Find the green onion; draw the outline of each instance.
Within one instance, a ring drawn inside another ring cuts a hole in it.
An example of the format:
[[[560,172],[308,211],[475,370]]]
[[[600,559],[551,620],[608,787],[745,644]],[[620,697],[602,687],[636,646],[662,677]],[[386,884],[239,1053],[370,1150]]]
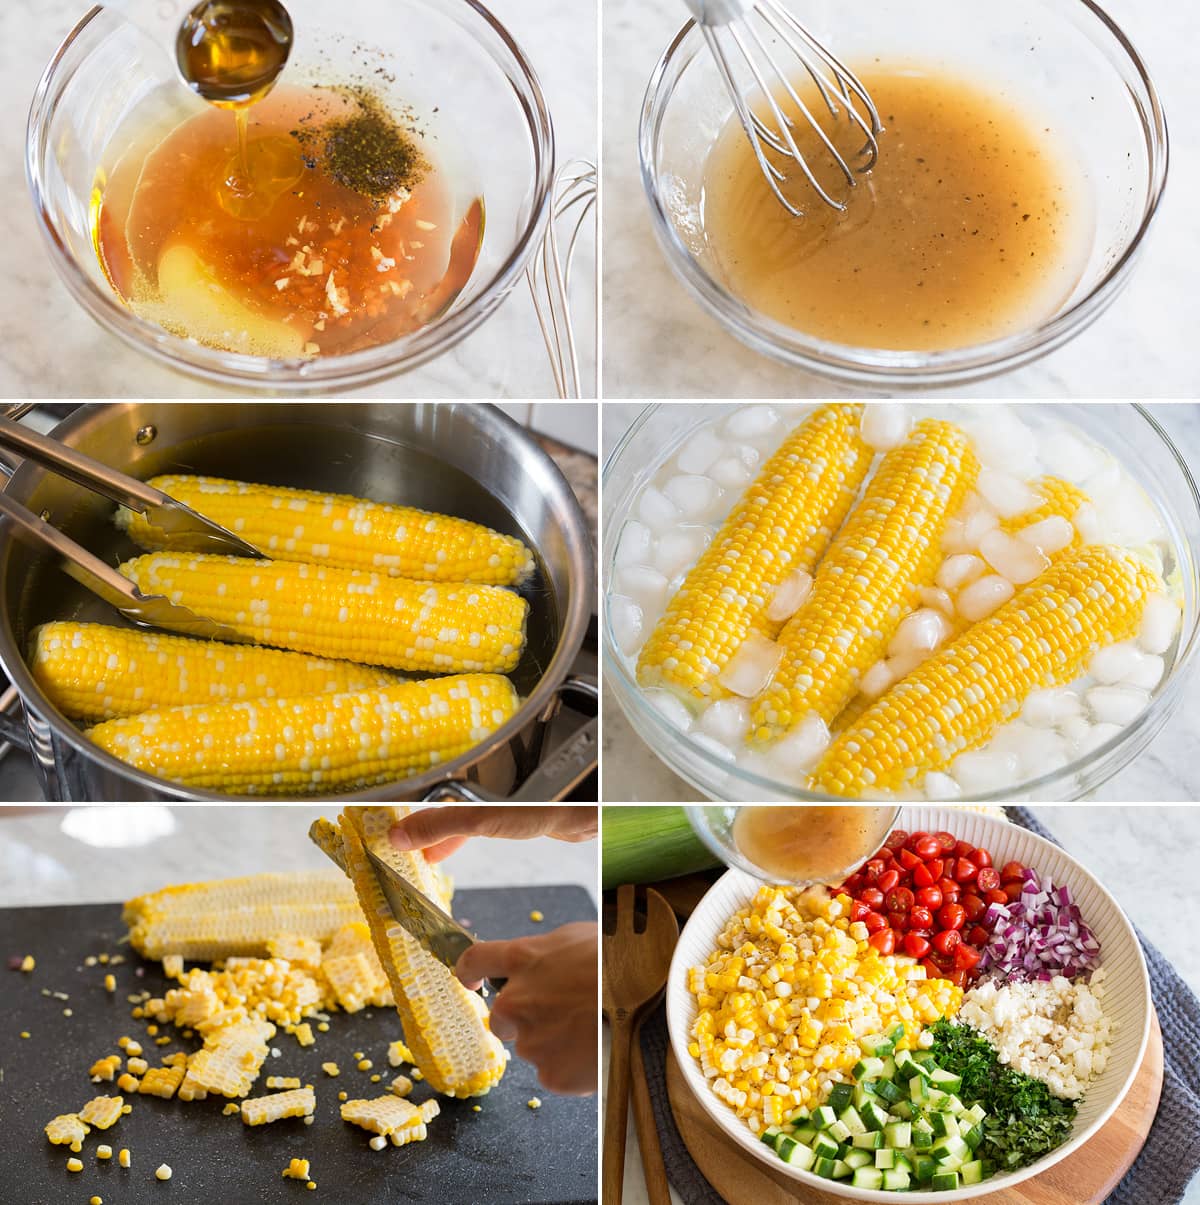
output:
[[[670,878],[721,865],[699,839],[687,820],[683,808],[678,806],[630,806],[605,806],[602,811],[603,887],[607,889],[623,883],[643,883]]]

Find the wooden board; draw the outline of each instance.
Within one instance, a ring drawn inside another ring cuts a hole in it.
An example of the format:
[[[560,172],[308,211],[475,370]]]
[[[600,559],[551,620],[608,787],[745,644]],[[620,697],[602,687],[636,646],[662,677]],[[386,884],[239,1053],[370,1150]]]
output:
[[[1013,1187],[975,1198],[979,1205],[1102,1205],[1137,1157],[1146,1139],[1158,1106],[1163,1076],[1163,1043],[1158,1021],[1154,1016],[1145,1058],[1127,1096],[1103,1128],[1083,1147],[1042,1174]],[[744,1151],[711,1119],[693,1093],[669,1049],[667,1063],[668,1094],[675,1120],[691,1156],[714,1189],[731,1205],[844,1205],[848,1198],[813,1190]]]

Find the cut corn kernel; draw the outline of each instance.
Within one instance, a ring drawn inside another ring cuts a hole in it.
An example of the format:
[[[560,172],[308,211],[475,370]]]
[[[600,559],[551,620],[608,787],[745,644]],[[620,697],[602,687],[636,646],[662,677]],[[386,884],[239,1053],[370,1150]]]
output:
[[[144,1076],[148,1069],[149,1065],[147,1061],[138,1057],[128,1059],[127,1068],[130,1073],[136,1076]]]
[[[400,1075],[393,1079],[390,1085],[390,1090],[396,1095],[403,1098],[409,1096],[413,1089],[413,1082],[408,1076]]]
[[[108,1160],[112,1158],[113,1152],[111,1146],[104,1144],[97,1145],[96,1155],[98,1160]]]
[[[120,1068],[122,1061],[120,1055],[112,1055],[101,1059],[94,1063],[88,1074],[97,1079],[112,1082]]]
[[[130,1151],[126,1148],[122,1148],[118,1153],[118,1162],[120,1167],[128,1169],[131,1165],[131,1158]]]
[[[530,1098],[527,1102],[527,1107],[532,1110],[540,1109],[542,1102],[537,1096]]]
[[[172,1168],[164,1163],[157,1168],[155,1172],[155,1177],[160,1181],[167,1181],[171,1179],[173,1173]]]
[[[248,1020],[216,1030],[205,1039],[205,1046],[190,1057],[186,1079],[200,1089],[228,1097],[242,1097],[248,1094],[268,1054],[267,1042],[276,1032],[274,1025],[264,1021]]]
[[[175,1096],[185,1076],[186,1068],[182,1066],[164,1066],[147,1070],[138,1089],[139,1094],[152,1095],[164,1099],[170,1099]]]
[[[288,1167],[282,1172],[283,1178],[290,1178],[300,1180],[308,1180],[310,1175],[310,1162],[308,1159],[292,1158]]]
[[[104,988],[107,992],[112,993],[116,991],[116,985],[115,976],[110,973],[104,976],[103,983]]]
[[[321,1065],[323,1071],[330,1077],[336,1077],[340,1075],[340,1068],[335,1062],[324,1062]]]
[[[544,914],[538,910],[533,910],[530,914],[530,920],[535,923],[541,923],[544,919]]]
[[[369,1140],[368,1144],[372,1150],[379,1151],[386,1149],[388,1142],[387,1138],[381,1135],[377,1135]]]
[[[235,1102],[229,1102],[224,1107],[222,1111],[222,1116],[229,1116],[241,1113],[241,1106]]]
[[[82,1171],[84,1166],[81,1160],[74,1157],[72,1157],[67,1160],[66,1166],[68,1171],[76,1173]]]
[[[245,1100],[241,1107],[241,1116],[243,1123],[249,1126],[268,1124],[285,1118],[311,1117],[315,1109],[315,1094],[311,1086],[262,1097]]]
[[[373,1064],[371,1060],[364,1058],[360,1058],[357,1064],[357,1069],[364,1072],[369,1070],[372,1068]]]
[[[30,973],[36,968],[36,961],[32,955],[25,955],[20,963],[19,970],[24,973]]]
[[[412,1054],[406,1044],[401,1039],[389,1043],[388,1054],[389,1066],[396,1067],[414,1062]]]

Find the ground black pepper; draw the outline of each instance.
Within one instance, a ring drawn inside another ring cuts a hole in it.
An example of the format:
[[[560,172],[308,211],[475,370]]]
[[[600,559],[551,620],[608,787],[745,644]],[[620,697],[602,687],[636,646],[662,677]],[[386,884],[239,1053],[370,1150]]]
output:
[[[324,128],[323,160],[325,169],[333,179],[362,195],[381,200],[403,188],[412,190],[430,168],[412,135],[404,129],[375,96],[365,90],[355,89],[350,94],[357,105],[357,112],[334,121]]]

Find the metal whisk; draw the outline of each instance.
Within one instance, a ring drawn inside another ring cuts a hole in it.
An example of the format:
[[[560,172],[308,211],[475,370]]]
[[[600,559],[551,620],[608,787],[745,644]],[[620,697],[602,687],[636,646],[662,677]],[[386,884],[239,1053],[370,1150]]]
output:
[[[862,83],[777,0],[686,0],[702,31],[765,178],[780,203],[795,216],[803,216],[803,210],[785,196],[780,186],[788,176],[766,156],[766,148],[794,162],[823,202],[839,212],[847,207],[822,188],[792,135],[795,119],[783,111],[776,94],[782,90],[818,137],[850,186],[856,185],[856,173],[870,170],[878,159],[878,135],[883,131],[876,108]],[[780,42],[787,54],[797,59],[815,86],[833,117],[843,108],[847,118],[861,130],[866,141],[856,157],[863,161],[855,168],[848,163],[794,87],[791,63],[780,63],[768,41]],[[773,121],[773,126],[752,109],[734,69],[740,57]]]

